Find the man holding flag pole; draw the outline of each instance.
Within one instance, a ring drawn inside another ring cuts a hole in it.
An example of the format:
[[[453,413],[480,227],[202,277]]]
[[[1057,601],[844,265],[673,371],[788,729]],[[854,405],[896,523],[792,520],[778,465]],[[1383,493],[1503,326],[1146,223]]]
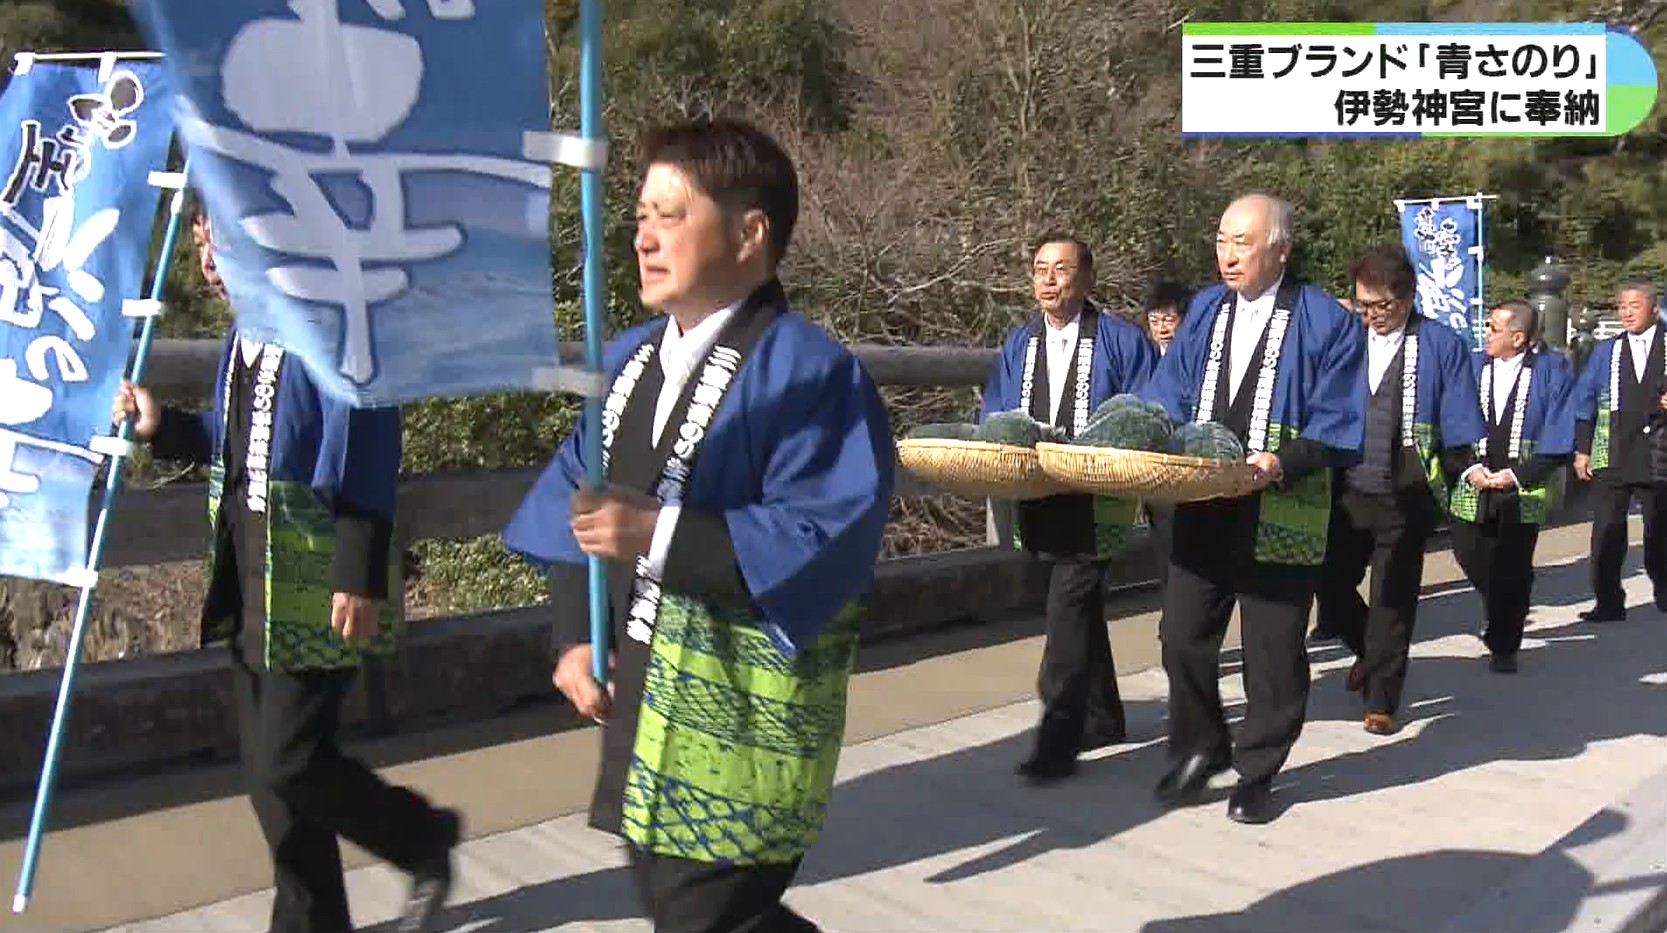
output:
[[[451,889],[451,852],[461,838],[461,819],[454,810],[437,809],[413,790],[389,784],[337,745],[342,706],[363,652],[386,654],[393,649],[403,621],[393,517],[401,450],[401,422],[398,408],[355,409],[318,390],[306,369],[286,359],[284,348],[243,338],[233,326],[220,362],[211,411],[191,414],[158,403],[146,388],[124,381],[113,404],[117,423],[131,420],[133,437],[151,445],[156,457],[208,465],[212,549],[203,617],[203,641],[228,639],[233,653],[233,691],[250,797],[273,858],[275,893],[271,922],[273,931],[342,931],[352,929],[337,836],[346,838],[412,876],[411,888],[399,930],[423,930]],[[196,212],[191,227],[204,279],[222,299],[226,296],[215,266],[211,220]]]

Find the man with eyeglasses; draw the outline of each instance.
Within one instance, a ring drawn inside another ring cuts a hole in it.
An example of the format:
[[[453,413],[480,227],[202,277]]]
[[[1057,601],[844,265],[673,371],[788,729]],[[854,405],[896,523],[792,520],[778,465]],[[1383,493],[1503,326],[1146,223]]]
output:
[[[1644,566],[1654,588],[1654,603],[1659,610],[1667,611],[1667,469],[1655,455],[1667,425],[1667,344],[1655,310],[1656,288],[1645,281],[1629,281],[1620,288],[1616,305],[1623,332],[1596,344],[1569,396],[1576,433],[1575,474],[1592,484],[1593,517],[1591,543],[1592,583],[1596,605],[1579,616],[1589,622],[1624,622],[1627,612],[1620,571],[1628,548],[1628,514],[1634,498],[1642,503],[1644,538]]]
[[[1082,495],[1060,495],[1017,503],[1015,545],[1051,564],[1046,609],[1046,635],[1037,685],[1043,709],[1032,755],[1018,765],[1018,772],[1033,783],[1055,782],[1074,774],[1079,753],[1126,740],[1126,725],[1104,613],[1104,574],[1110,560],[1128,547],[1138,500]],[[980,419],[1002,411],[1023,410],[1038,421],[1056,426],[1072,437],[1083,430],[1093,409],[1111,396],[1137,391],[1149,379],[1158,357],[1138,326],[1093,304],[1087,297],[1094,280],[1093,254],[1085,242],[1064,232],[1043,235],[1031,263],[1033,292],[1041,311],[1009,332],[984,388]]]
[[[1492,310],[1485,324],[1484,352],[1478,367],[1478,396],[1487,431],[1475,450],[1477,461],[1454,488],[1449,503],[1455,557],[1483,602],[1485,625],[1482,637],[1489,651],[1491,671],[1501,674],[1514,673],[1531,597],[1534,574],[1533,557],[1539,529],[1545,518],[1548,489],[1574,450],[1574,422],[1566,404],[1573,380],[1568,363],[1558,354],[1535,348],[1536,316],[1527,302],[1513,301]]]
[[[1347,688],[1364,694],[1364,730],[1377,735],[1391,735],[1406,677],[1427,541],[1436,526],[1453,484],[1474,461],[1473,446],[1484,434],[1475,378],[1466,339],[1449,327],[1413,314],[1417,273],[1400,244],[1385,243],[1366,251],[1350,268],[1355,304],[1366,326],[1364,433],[1359,463],[1337,473],[1339,493],[1331,513],[1324,572],[1316,599],[1321,629],[1337,634],[1357,658],[1347,676]],[[1357,590],[1369,566],[1371,571],[1370,600],[1363,600]]]
[[[1167,352],[1184,317],[1191,294],[1190,290],[1176,282],[1163,282],[1155,287],[1146,304],[1145,317],[1148,331],[1160,355]]]

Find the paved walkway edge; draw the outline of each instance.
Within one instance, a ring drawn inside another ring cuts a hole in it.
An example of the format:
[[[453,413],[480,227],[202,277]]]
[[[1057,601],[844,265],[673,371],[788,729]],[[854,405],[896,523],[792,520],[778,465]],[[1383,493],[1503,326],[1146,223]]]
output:
[[[1568,916],[1566,929],[1590,933],[1657,933],[1667,927],[1667,768],[1663,768],[1540,854],[1500,886],[1486,893],[1473,908],[1445,926],[1444,933],[1495,933],[1507,930],[1544,929],[1544,917]],[[1571,859],[1585,871],[1572,873],[1567,869]],[[1586,878],[1578,887],[1570,883],[1572,877]]]

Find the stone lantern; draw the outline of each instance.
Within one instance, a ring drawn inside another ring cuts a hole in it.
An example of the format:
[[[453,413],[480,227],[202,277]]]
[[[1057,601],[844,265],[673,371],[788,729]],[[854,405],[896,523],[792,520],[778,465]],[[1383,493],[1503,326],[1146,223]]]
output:
[[[1549,346],[1562,350],[1568,347],[1569,303],[1562,294],[1572,279],[1567,268],[1552,256],[1546,256],[1543,261],[1527,274],[1526,289],[1529,303],[1534,309],[1540,324],[1541,336]]]
[[[1596,332],[1602,317],[1601,310],[1588,303],[1583,305],[1579,312],[1574,316],[1573,325],[1575,332],[1573,343],[1570,349],[1576,368],[1586,359],[1595,347],[1597,341]]]

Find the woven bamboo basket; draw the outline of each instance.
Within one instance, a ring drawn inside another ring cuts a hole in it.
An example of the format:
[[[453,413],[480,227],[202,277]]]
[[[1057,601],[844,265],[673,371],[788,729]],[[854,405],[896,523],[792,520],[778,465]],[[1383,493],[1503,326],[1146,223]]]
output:
[[[1135,497],[1168,502],[1185,502],[1245,495],[1255,489],[1254,470],[1248,463],[1125,449],[1052,443],[1041,443],[1036,449],[1039,466],[1048,477],[1074,491],[1106,496]]]
[[[973,498],[1026,499],[1040,498],[1071,491],[1044,475],[1039,465],[1036,451],[1030,448],[984,442],[928,438],[902,439],[896,443],[902,466],[926,482],[950,492]]]

